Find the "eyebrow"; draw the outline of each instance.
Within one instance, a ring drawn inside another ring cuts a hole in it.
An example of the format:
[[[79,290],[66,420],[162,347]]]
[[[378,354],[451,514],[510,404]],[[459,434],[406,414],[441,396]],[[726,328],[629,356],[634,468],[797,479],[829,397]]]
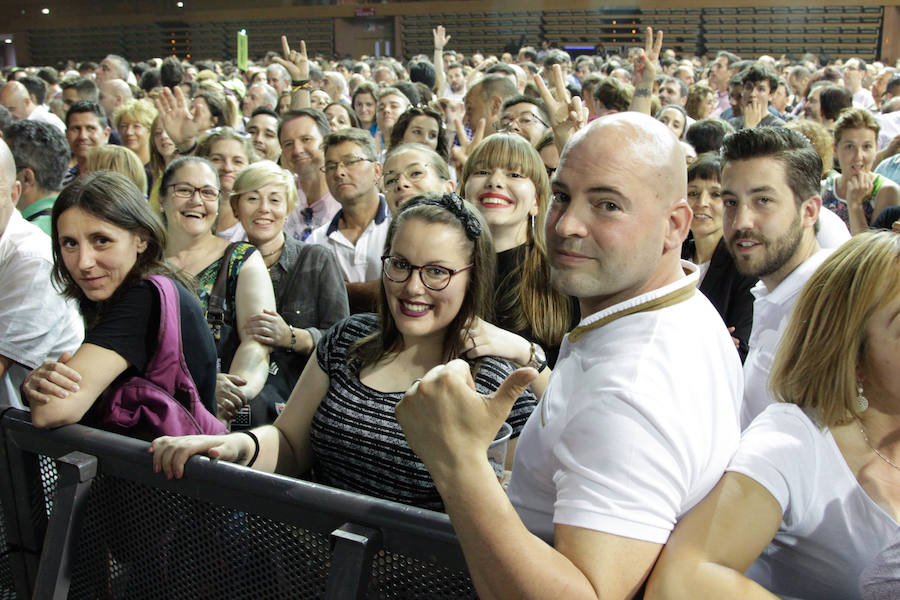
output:
[[[777,191],[771,186],[758,186],[760,187],[751,188],[749,191],[750,194],[754,194],[763,192],[767,192],[771,193]],[[727,188],[723,187],[721,192],[736,195],[737,193]]]
[[[416,162],[408,164],[405,168],[400,169],[385,169],[384,174],[385,175],[392,173],[401,171],[401,170],[405,171],[412,167],[425,167],[426,165],[425,163]]]

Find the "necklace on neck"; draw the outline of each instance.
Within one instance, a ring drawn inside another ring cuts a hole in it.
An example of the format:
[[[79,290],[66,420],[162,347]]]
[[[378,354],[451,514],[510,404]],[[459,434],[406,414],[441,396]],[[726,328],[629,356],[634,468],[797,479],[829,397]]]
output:
[[[282,235],[281,241],[282,243],[275,249],[267,253],[261,252],[263,258],[267,258],[275,255],[279,253],[283,250],[285,244],[285,240]]]
[[[857,424],[859,425],[859,429],[866,443],[873,452],[880,458],[885,462],[895,469],[900,470],[900,465],[897,464],[892,460],[880,452],[870,441],[860,420],[856,417]]]

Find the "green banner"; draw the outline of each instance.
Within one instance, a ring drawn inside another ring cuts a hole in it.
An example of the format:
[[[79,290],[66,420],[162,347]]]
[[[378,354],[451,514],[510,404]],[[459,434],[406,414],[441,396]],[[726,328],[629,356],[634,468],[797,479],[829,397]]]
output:
[[[237,32],[237,65],[240,70],[246,71],[248,67],[248,40],[246,30],[243,29]]]

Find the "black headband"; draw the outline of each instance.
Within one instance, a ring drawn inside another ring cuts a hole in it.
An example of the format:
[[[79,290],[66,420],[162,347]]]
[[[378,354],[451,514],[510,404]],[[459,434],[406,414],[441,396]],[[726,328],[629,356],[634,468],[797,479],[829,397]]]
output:
[[[401,213],[412,207],[429,205],[443,208],[455,216],[462,225],[467,238],[474,242],[482,233],[482,226],[478,219],[471,211],[467,209],[462,198],[454,192],[441,195],[425,195],[417,196],[402,204],[400,211]]]

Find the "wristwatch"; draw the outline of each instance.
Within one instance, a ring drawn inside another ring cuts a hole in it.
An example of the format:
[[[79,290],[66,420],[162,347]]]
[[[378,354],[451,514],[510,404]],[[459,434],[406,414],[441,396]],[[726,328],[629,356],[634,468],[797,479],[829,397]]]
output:
[[[546,368],[547,364],[545,352],[541,346],[535,342],[530,342],[530,357],[528,363],[524,366],[533,368],[540,373]]]

